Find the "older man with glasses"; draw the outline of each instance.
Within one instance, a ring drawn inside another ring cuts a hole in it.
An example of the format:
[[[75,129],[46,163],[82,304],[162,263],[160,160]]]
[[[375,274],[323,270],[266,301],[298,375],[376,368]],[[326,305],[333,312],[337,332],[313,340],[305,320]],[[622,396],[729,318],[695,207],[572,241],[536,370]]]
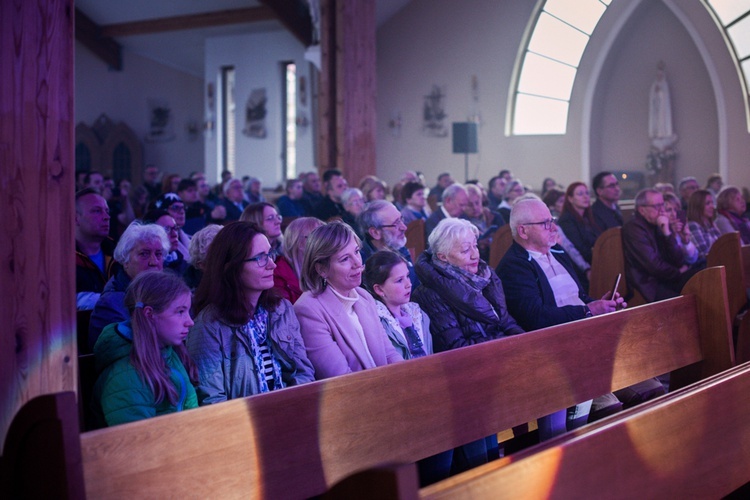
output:
[[[671,230],[662,193],[654,189],[643,189],[637,195],[635,201],[635,216],[623,226],[622,235],[625,266],[628,283],[640,292],[648,303],[678,296],[683,286],[696,272],[705,267],[705,261],[700,261],[691,266],[685,265],[681,245],[681,241],[677,234]]]
[[[590,298],[577,279],[573,263],[557,242],[557,221],[552,217],[548,207],[541,200],[534,198],[526,198],[515,202],[510,215],[510,225],[514,242],[497,267],[497,273],[502,282],[509,312],[526,332],[614,311],[627,306],[618,293],[612,298],[609,291],[600,301]],[[539,419],[540,439],[545,440],[587,423],[593,401],[587,401],[566,410],[562,410]],[[609,394],[601,400],[615,400]]]
[[[393,203],[383,200],[377,200],[368,204],[357,219],[361,230],[364,235],[361,251],[362,262],[366,262],[371,255],[380,250],[388,250],[399,253],[407,262],[410,280],[415,289],[419,284],[410,253],[406,247],[406,225],[400,212]]]

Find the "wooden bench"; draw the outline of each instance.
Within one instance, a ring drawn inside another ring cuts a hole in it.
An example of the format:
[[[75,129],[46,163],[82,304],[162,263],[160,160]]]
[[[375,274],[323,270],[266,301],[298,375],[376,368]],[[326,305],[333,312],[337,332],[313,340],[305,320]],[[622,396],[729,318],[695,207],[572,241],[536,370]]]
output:
[[[425,219],[416,219],[408,224],[405,232],[406,242],[406,247],[410,251],[413,261],[416,262],[416,258],[424,252],[426,246],[425,241]]]
[[[626,298],[630,307],[641,305],[646,302],[642,295],[633,287],[628,285],[626,277],[624,256],[622,244],[621,227],[615,227],[607,230],[598,237],[593,248],[589,293],[592,298],[599,299],[613,287],[617,275],[622,274],[619,289],[621,295]]]
[[[727,369],[734,363],[722,268],[699,273],[686,287],[685,296],[414,360],[261,395],[82,434],[80,439],[86,490],[88,498],[179,497],[251,498],[306,497],[320,494],[348,475],[384,462],[411,462],[551,413],[574,404],[674,370],[672,380],[676,387]]]
[[[593,498],[722,498],[750,482],[750,397],[750,364],[744,364],[576,431],[420,490],[420,497],[426,499],[453,498]],[[416,497],[414,483],[398,484],[400,498]]]
[[[723,234],[711,247],[707,259],[707,266],[724,266],[726,270],[726,282],[730,314],[733,319],[744,310],[747,303],[747,290],[750,286],[750,245],[742,245],[738,232]],[[736,349],[736,360],[738,364],[750,361],[750,314],[745,313],[739,320],[737,326]]]
[[[493,235],[492,242],[490,248],[490,252],[488,264],[493,270],[497,267],[505,254],[513,243],[512,233],[509,224],[506,224],[497,229],[497,230]]]
[[[726,270],[726,281],[730,312],[732,318],[744,307],[747,301],[746,289],[750,286],[750,282],[746,276],[745,263],[743,257],[743,250],[738,232],[723,234],[710,248],[707,258],[707,267],[724,266]]]

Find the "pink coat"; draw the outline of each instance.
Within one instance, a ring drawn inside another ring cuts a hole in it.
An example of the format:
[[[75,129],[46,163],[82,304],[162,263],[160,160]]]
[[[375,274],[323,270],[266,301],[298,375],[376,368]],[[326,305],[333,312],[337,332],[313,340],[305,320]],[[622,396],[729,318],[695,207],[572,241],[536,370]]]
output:
[[[315,369],[316,379],[322,379],[403,361],[403,359],[392,345],[379,319],[374,299],[370,294],[361,288],[355,289],[360,299],[352,306],[362,327],[367,345],[375,364],[373,365],[340,299],[328,287],[316,298],[309,292],[304,292],[294,306],[309,358]]]

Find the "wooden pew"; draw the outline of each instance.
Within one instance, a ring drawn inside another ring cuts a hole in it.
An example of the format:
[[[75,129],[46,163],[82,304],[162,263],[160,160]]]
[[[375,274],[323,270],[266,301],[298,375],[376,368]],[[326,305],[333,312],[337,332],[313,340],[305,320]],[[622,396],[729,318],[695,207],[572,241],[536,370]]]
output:
[[[424,251],[426,246],[425,241],[425,221],[422,219],[416,219],[408,224],[405,232],[406,242],[406,247],[410,251],[413,261],[416,262],[416,258]]]
[[[172,496],[248,497],[253,498],[306,497],[320,494],[348,475],[384,462],[410,462],[531,420],[594,397],[682,367],[672,375],[675,384],[685,384],[731,367],[734,362],[723,281],[723,269],[711,269],[697,275],[682,297],[388,366],[221,404],[82,434],[81,442],[87,497],[122,498]]]
[[[633,287],[629,286],[626,279],[624,257],[622,243],[621,227],[615,227],[603,232],[597,239],[593,250],[589,294],[592,298],[599,299],[613,287],[617,274],[622,274],[619,289],[621,295],[626,298],[630,307],[641,305],[646,302],[642,295]]]
[[[581,429],[423,489],[419,496],[426,499],[451,498],[585,498],[594,496],[610,498],[720,498],[733,492],[750,481],[750,400],[750,365],[744,364]],[[402,498],[414,497],[413,483],[403,482],[399,491]]]
[[[493,236],[490,248],[490,252],[488,264],[492,269],[496,268],[512,244],[513,240],[509,223],[506,224],[497,229]]]
[[[746,289],[750,286],[746,280],[746,274],[740,237],[738,232],[723,234],[711,247],[707,259],[707,266],[711,267],[716,266],[724,266],[726,270],[726,281],[730,312],[732,317],[738,314],[745,305],[747,301]]]

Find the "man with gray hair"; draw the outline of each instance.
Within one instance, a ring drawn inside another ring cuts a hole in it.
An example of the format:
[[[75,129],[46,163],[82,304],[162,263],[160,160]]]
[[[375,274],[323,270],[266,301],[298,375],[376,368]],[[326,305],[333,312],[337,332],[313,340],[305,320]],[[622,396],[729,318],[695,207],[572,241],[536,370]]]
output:
[[[362,262],[366,262],[369,257],[377,251],[386,250],[399,253],[407,262],[410,280],[414,289],[420,284],[413,265],[410,253],[406,247],[406,226],[400,212],[393,203],[383,200],[377,200],[368,204],[357,219],[364,237],[361,250]]]
[[[522,198],[515,202],[510,214],[510,224],[514,242],[497,267],[497,273],[502,282],[509,312],[524,330],[530,331],[610,312],[627,306],[618,293],[612,299],[609,291],[600,301],[590,298],[577,279],[573,263],[557,242],[557,225],[547,206],[537,198]],[[588,401],[566,410],[562,410],[539,419],[540,438],[544,440],[587,423],[592,402]],[[612,400],[619,409],[619,404],[611,395],[601,397],[603,407],[610,406]]]
[[[466,190],[463,185],[456,183],[447,187],[442,193],[442,203],[441,207],[430,215],[425,223],[425,239],[427,240],[430,234],[441,220],[448,218],[453,218],[460,217],[464,212],[468,203],[468,195]]]
[[[622,227],[622,235],[625,269],[628,283],[640,292],[648,303],[678,296],[686,282],[699,270],[705,267],[705,261],[700,261],[691,267],[685,264],[681,247],[682,243],[677,234],[671,230],[662,193],[651,188],[640,191],[635,198],[635,216]]]

